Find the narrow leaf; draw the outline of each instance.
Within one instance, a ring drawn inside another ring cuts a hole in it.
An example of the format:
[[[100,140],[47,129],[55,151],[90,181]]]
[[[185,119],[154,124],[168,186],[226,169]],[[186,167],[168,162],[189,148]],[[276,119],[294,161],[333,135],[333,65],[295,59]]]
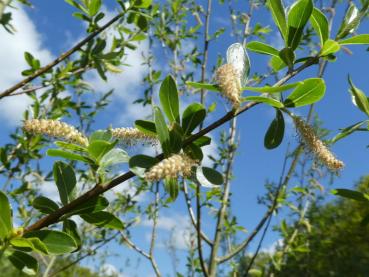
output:
[[[358,35],[351,37],[350,38],[338,41],[339,44],[342,45],[360,44],[369,44],[369,34],[362,34]]]
[[[286,40],[287,38],[287,31],[288,33],[286,18],[283,5],[281,0],[267,0],[267,4],[272,14],[273,19],[278,28],[281,33],[283,38]]]
[[[325,15],[318,9],[317,8],[313,8],[313,11],[310,18],[311,25],[312,25],[318,35],[320,39],[321,45],[324,45],[324,43],[329,37],[329,26],[328,21]]]
[[[273,149],[279,146],[283,140],[285,128],[285,124],[283,115],[281,111],[277,109],[276,110],[276,116],[274,120],[271,123],[265,135],[264,140],[264,146],[268,149]]]
[[[261,103],[264,103],[269,105],[273,107],[279,108],[283,108],[285,106],[281,102],[275,99],[267,97],[259,96],[248,96],[243,98],[243,101],[253,101]]]
[[[101,212],[85,214],[81,215],[81,218],[85,220],[85,221],[98,227],[102,227],[111,229],[115,229],[120,230],[124,229],[124,224],[114,215],[108,212],[103,211],[99,211]]]
[[[54,163],[53,170],[54,179],[58,188],[59,193],[61,201],[65,206],[67,204],[75,198],[76,194],[76,179],[74,171],[72,167],[67,164],[60,161]]]
[[[279,56],[279,51],[273,47],[267,44],[261,42],[255,41],[249,42],[246,46],[249,50],[257,53],[274,56]]]
[[[175,81],[171,75],[168,75],[164,80],[161,85],[159,95],[161,105],[166,115],[170,122],[174,122],[175,121],[179,123],[180,122],[179,115],[179,102],[177,86]]]
[[[155,124],[159,140],[164,153],[167,156],[169,156],[171,152],[169,131],[167,126],[163,115],[159,107],[154,107],[154,110]]]
[[[6,195],[6,194],[1,191],[0,192],[0,239],[5,239],[9,235],[12,230],[12,220],[11,209],[9,201]]]

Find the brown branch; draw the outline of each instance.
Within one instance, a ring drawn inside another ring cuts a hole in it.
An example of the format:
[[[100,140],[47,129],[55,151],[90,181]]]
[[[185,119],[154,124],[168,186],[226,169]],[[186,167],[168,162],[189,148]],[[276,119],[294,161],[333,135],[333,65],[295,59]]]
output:
[[[57,222],[60,217],[70,212],[80,205],[91,199],[100,195],[118,185],[134,177],[135,175],[131,170],[125,173],[104,184],[98,184],[93,188],[61,208],[42,218],[24,230],[28,232],[41,229]],[[186,146],[197,139],[203,136],[237,116],[259,104],[256,102],[249,102],[237,110],[233,110],[224,115],[224,116],[184,141],[183,146]],[[300,72],[311,65],[315,64],[319,61],[319,57],[313,57],[298,68],[288,74],[273,86],[279,86],[283,84]],[[163,154],[157,156],[158,159],[163,159]]]
[[[69,50],[62,54],[57,58],[53,61],[47,65],[39,69],[31,75],[8,89],[4,91],[0,94],[0,100],[5,97],[9,96],[16,90],[21,88],[35,79],[41,75],[45,73],[80,49],[83,46],[109,27],[114,23],[118,21],[126,13],[122,12],[114,17],[104,25],[93,32],[74,46]]]

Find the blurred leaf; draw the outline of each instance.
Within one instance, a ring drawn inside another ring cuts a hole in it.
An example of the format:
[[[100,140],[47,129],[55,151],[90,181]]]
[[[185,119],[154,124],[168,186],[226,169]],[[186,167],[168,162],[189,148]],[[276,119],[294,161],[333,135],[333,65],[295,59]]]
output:
[[[115,147],[116,143],[114,141],[113,143],[103,140],[93,140],[88,146],[88,150],[89,154],[93,157],[100,163],[101,158],[107,153]]]
[[[202,104],[198,103],[192,103],[187,107],[183,113],[182,118],[182,127],[184,131],[184,134],[187,135],[191,134],[195,129],[197,127],[203,122],[206,116],[206,110],[204,106]]]
[[[359,201],[369,202],[369,196],[363,193],[357,191],[346,189],[334,189],[330,191],[333,194],[338,195],[342,197],[347,198],[354,200]]]
[[[349,92],[352,94],[354,102],[360,110],[369,116],[369,101],[364,92],[359,89],[356,87],[354,85],[352,81],[350,76],[348,76],[348,79],[350,86]]]
[[[287,40],[287,36],[288,32],[287,26],[286,17],[283,5],[281,0],[267,0],[267,4],[272,14],[273,19],[278,28],[281,33],[284,40]]]
[[[78,232],[78,228],[76,223],[73,220],[67,219],[63,221],[63,232],[67,234],[72,237],[75,241],[77,245],[77,249],[75,250],[79,250],[81,248],[82,242],[80,236]]]
[[[122,149],[118,148],[114,148],[105,154],[101,159],[99,163],[100,165],[99,170],[103,170],[111,166],[122,163],[126,163],[129,161],[129,157],[127,153],[127,152]]]
[[[104,211],[100,211],[100,212],[84,214],[80,215],[83,220],[98,227],[102,227],[112,229],[122,230],[124,229],[124,225],[121,220],[114,215],[108,212]]]
[[[186,85],[194,88],[207,90],[212,91],[214,91],[219,92],[220,90],[218,86],[214,84],[201,83],[193,82],[186,82]]]
[[[341,139],[351,134],[356,131],[365,123],[369,122],[369,120],[364,120],[345,128],[338,134],[333,138],[330,141],[331,143],[335,143]]]
[[[160,143],[164,153],[166,157],[170,155],[171,151],[170,142],[170,138],[169,131],[167,126],[163,115],[162,112],[159,107],[155,106],[154,109],[155,125]]]
[[[12,216],[10,204],[8,198],[4,192],[0,191],[0,239],[4,239],[8,237],[11,232],[13,227],[12,224]]]
[[[111,131],[107,130],[98,130],[91,134],[89,138],[89,142],[92,143],[92,142],[97,140],[99,141],[104,140],[102,141],[107,141],[109,142],[112,138],[112,136]]]
[[[224,182],[223,176],[219,172],[212,168],[206,167],[197,167],[196,173],[196,177],[198,181],[202,186],[207,187],[212,187],[222,185]]]
[[[342,45],[359,44],[369,44],[369,34],[360,34],[362,35],[358,35],[351,37],[350,38],[338,41],[339,44]]]
[[[154,136],[156,136],[156,129],[155,124],[153,121],[143,120],[136,120],[135,123],[135,127],[139,130],[146,134]]]
[[[177,199],[179,191],[179,185],[177,179],[165,179],[164,184],[165,191],[169,194],[172,201],[174,201]]]
[[[129,164],[130,170],[138,176],[140,177],[144,177],[144,175],[145,171],[153,166],[159,162],[159,160],[153,157],[145,155],[136,155],[132,157],[131,157],[129,161]]]
[[[46,152],[47,155],[53,157],[58,157],[63,158],[74,161],[80,161],[86,163],[95,163],[90,159],[82,155],[59,149],[48,149]]]
[[[290,47],[286,47],[279,52],[279,56],[282,60],[288,67],[290,69],[292,69],[295,61],[295,56],[294,52]]]
[[[45,244],[38,238],[27,238],[17,237],[10,240],[10,244],[15,247],[18,248],[18,250],[30,251],[34,251],[45,255],[49,254],[49,253]],[[19,249],[20,248],[25,248],[23,249]]]
[[[325,41],[325,42],[321,50],[320,55],[321,56],[326,56],[330,54],[333,54],[339,51],[340,49],[340,43],[339,45],[336,41],[332,40],[328,39],[330,40]]]
[[[251,91],[263,93],[276,93],[281,92],[294,88],[300,84],[300,82],[296,82],[298,83],[292,83],[290,84],[273,87],[268,86],[262,87],[243,87],[242,90],[246,90]]]
[[[80,214],[93,213],[101,211],[105,209],[109,205],[109,201],[104,197],[103,196],[100,196],[93,198],[79,205],[75,208],[69,213],[68,212],[68,216],[76,214]]]
[[[13,264],[12,265],[22,272],[28,275],[36,275],[38,271],[38,262],[35,258],[28,254],[20,251],[13,251],[8,257],[9,261]]]
[[[242,101],[254,101],[260,103],[264,103],[269,105],[273,107],[279,108],[283,108],[285,106],[281,102],[275,99],[267,97],[259,96],[248,96],[243,98]]]

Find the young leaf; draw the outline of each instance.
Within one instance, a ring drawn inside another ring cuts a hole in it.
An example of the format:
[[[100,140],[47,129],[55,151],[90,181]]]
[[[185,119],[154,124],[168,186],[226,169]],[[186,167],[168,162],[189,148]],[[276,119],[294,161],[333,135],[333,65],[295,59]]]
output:
[[[275,56],[272,56],[269,62],[270,67],[273,69],[273,72],[277,72],[281,70],[286,67],[288,66],[282,61],[282,59],[278,56],[279,57]]]
[[[21,251],[13,251],[8,257],[9,261],[13,264],[12,265],[22,272],[28,275],[36,275],[38,271],[38,262],[35,258],[28,254]]]
[[[49,214],[53,212],[59,208],[58,204],[56,203],[52,200],[46,197],[42,196],[37,196],[32,203],[32,206],[36,209],[45,214]]]
[[[276,116],[274,120],[271,123],[265,135],[264,140],[264,146],[268,149],[273,149],[279,146],[283,140],[284,135],[285,125],[284,118],[282,113],[280,110],[276,109]]]
[[[321,45],[324,45],[324,43],[329,37],[329,26],[328,21],[325,15],[318,9],[314,7],[310,19],[311,24],[318,35],[320,39]]]
[[[80,215],[83,220],[98,227],[102,227],[112,229],[122,230],[124,229],[124,225],[122,221],[114,215],[108,212],[102,211],[94,213],[91,213]]]
[[[109,141],[113,138],[112,137],[111,131],[107,130],[98,130],[91,134],[89,138],[89,142],[91,143],[96,140],[100,140]]]
[[[285,106],[281,102],[275,99],[269,97],[257,96],[248,96],[243,98],[243,101],[253,101],[261,103],[264,103],[276,108],[282,108]]]
[[[102,2],[101,4],[101,0],[90,0],[89,3],[88,10],[89,8],[89,14],[91,17],[95,16],[100,9]]]
[[[320,55],[321,56],[325,56],[336,53],[337,52],[340,50],[340,44],[333,40],[330,40],[330,39],[326,41],[325,42],[321,50]]]
[[[53,170],[54,179],[56,183],[59,193],[61,201],[65,206],[67,204],[76,197],[76,179],[74,171],[72,167],[67,164],[60,161],[54,163]]]
[[[299,84],[296,88],[287,98],[284,102],[285,107],[296,107],[308,105],[316,102],[320,100],[324,95],[326,89],[324,80],[320,78],[312,78],[304,80],[300,85]]]
[[[8,236],[11,232],[13,227],[12,224],[12,220],[11,209],[9,201],[6,195],[6,194],[1,191],[0,192],[0,239],[4,239],[8,237]]]
[[[369,44],[369,34],[360,34],[362,35],[358,35],[351,37],[350,38],[338,41],[339,44],[342,45],[359,44]]]
[[[145,171],[153,166],[159,162],[159,160],[153,157],[145,155],[136,155],[132,157],[131,157],[129,161],[129,164],[130,170],[138,176],[140,177],[144,177],[144,175]]]
[[[26,251],[34,251],[45,255],[49,254],[47,248],[43,242],[38,238],[27,238],[17,237],[10,240],[10,244],[14,247],[15,247],[19,250]]]
[[[354,32],[360,23],[361,19],[359,15],[359,11],[354,2],[350,2],[349,4],[349,8],[348,8],[344,18],[338,31],[337,34],[336,38],[339,39],[343,38],[350,34],[350,33]]]
[[[83,147],[79,145],[63,141],[56,141],[55,144],[56,145],[61,148],[68,150],[80,152],[84,152],[85,153],[87,152],[87,148]]]
[[[126,163],[129,161],[129,157],[127,153],[127,152],[122,149],[118,148],[114,148],[105,154],[101,159],[99,163],[100,164],[99,171],[102,170],[104,170],[109,167],[114,165],[122,163]]]
[[[179,102],[177,86],[175,81],[171,75],[168,75],[164,80],[161,85],[159,95],[161,105],[166,115],[170,122],[174,122],[175,121],[179,123],[180,122],[179,113]]]
[[[338,134],[333,138],[330,141],[330,143],[335,143],[341,139],[351,134],[360,128],[364,123],[368,123],[369,121],[369,120],[364,120],[366,121],[361,121],[355,124],[345,128]]]
[[[187,107],[183,113],[182,118],[182,126],[185,135],[188,135],[192,133],[193,130],[203,122],[206,116],[206,111],[205,107],[201,104],[197,103],[192,103]]]
[[[166,157],[170,155],[171,151],[170,142],[170,138],[169,131],[167,126],[163,115],[162,112],[159,107],[155,106],[154,109],[155,124],[159,140],[164,153]]]
[[[166,179],[164,183],[164,187],[166,192],[170,195],[171,200],[174,201],[177,199],[179,191],[179,185],[177,180],[175,179]]]
[[[196,173],[196,177],[198,181],[202,186],[207,187],[212,187],[222,185],[224,181],[223,176],[219,172],[212,168],[206,167],[197,167]]]
[[[35,231],[29,232],[24,234],[24,237],[29,238],[33,238],[35,237],[40,239],[45,245],[49,253],[54,254],[63,254],[72,252],[77,249],[77,245],[75,241],[72,237],[67,234],[63,232],[52,230],[38,230],[40,231]]]
[[[300,42],[303,32],[303,30],[312,13],[313,9],[313,4],[312,0],[297,0],[291,7],[288,14],[288,41],[287,45],[293,49],[293,50],[297,48]]]
[[[367,115],[369,116],[369,101],[364,92],[359,89],[356,87],[354,85],[352,81],[350,76],[348,76],[348,79],[350,86],[349,92],[352,94],[353,98],[354,104],[356,104],[359,109]]]
[[[279,56],[279,51],[273,47],[267,44],[260,42],[256,41],[252,41],[246,45],[247,49],[249,49],[249,50],[257,53],[269,55],[274,56]]]
[[[153,121],[143,120],[136,120],[135,123],[135,127],[139,130],[146,134],[156,136],[156,129],[155,124]]]
[[[288,32],[286,18],[283,5],[281,0],[267,0],[267,4],[272,14],[273,19],[284,39],[285,40],[287,40],[287,34]]]

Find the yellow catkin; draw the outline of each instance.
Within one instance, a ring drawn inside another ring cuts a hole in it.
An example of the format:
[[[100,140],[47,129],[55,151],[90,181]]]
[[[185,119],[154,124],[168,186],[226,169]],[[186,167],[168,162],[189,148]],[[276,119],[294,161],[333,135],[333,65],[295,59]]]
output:
[[[55,120],[40,119],[33,119],[29,120],[25,120],[23,128],[26,132],[37,134],[40,134],[61,139],[78,144],[84,146],[88,146],[88,139],[74,127],[63,122]]]
[[[180,176],[187,177],[191,175],[191,171],[192,167],[196,165],[197,162],[184,154],[175,154],[161,161],[150,169],[145,175],[145,179],[148,181],[158,181],[167,178],[172,178],[176,179]]]
[[[344,167],[344,163],[335,157],[335,156],[328,148],[318,137],[312,127],[305,121],[298,117],[294,117],[294,122],[297,130],[301,138],[305,143],[306,147],[325,165],[330,169],[334,171],[342,169]]]
[[[216,70],[215,76],[217,83],[221,90],[222,95],[229,100],[232,104],[234,108],[238,108],[240,104],[241,86],[240,79],[240,75],[233,65],[229,64],[225,64],[220,67]]]
[[[149,135],[135,128],[127,127],[129,128],[119,128],[111,129],[112,136],[123,141],[127,144],[129,145],[133,145],[139,142],[144,142],[152,144],[157,144],[157,138],[153,135]]]

